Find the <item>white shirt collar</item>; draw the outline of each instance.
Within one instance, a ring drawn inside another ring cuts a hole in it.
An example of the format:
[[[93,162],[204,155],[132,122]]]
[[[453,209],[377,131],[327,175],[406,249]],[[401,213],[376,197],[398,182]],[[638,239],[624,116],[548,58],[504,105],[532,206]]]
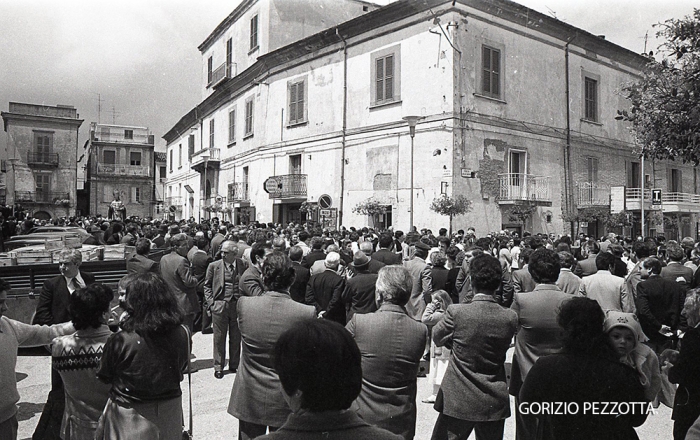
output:
[[[79,283],[83,286],[86,286],[86,283],[81,276],[81,275],[79,271],[75,278],[69,278],[64,276],[68,289],[71,294],[75,291],[75,289],[72,282],[73,279],[77,279]]]

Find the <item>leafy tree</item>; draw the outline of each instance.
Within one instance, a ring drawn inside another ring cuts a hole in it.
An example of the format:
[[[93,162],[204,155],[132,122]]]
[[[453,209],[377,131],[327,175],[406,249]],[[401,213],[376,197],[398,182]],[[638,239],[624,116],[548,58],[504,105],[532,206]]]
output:
[[[687,16],[682,19],[672,19],[660,24],[657,36],[665,38],[665,42],[660,47],[663,58],[659,61],[654,60],[652,51],[646,55],[650,60],[641,80],[627,85],[623,88],[622,93],[630,102],[630,108],[618,112],[616,119],[632,122],[632,131],[640,145],[645,157],[653,159],[680,159],[684,162],[700,165],[700,9],[695,9],[692,16]]]
[[[510,207],[507,211],[510,221],[518,222],[525,228],[529,220],[533,216],[537,209],[537,205],[532,202],[528,202],[524,204],[517,204]]]
[[[451,235],[453,217],[459,215],[463,215],[471,211],[472,207],[472,202],[463,195],[458,195],[454,197],[448,197],[447,195],[443,195],[432,200],[430,207],[431,210],[441,215],[449,216],[449,230]]]

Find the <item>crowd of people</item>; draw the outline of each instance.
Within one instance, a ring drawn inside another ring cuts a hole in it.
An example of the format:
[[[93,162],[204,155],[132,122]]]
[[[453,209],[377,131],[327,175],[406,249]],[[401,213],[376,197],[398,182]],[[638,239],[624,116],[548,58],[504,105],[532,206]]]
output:
[[[445,229],[401,231],[347,228],[332,230],[292,224],[233,225],[219,220],[174,222],[133,218],[115,223],[98,217],[61,219],[63,225],[84,227],[90,234],[85,243],[102,244],[125,243],[136,247],[126,262],[128,274],[119,282],[116,307],[112,290],[81,269],[81,252],[67,248],[59,254],[59,275],[46,281],[41,290],[33,325],[0,318],[0,370],[0,439],[16,439],[18,394],[13,375],[18,347],[52,344],[53,384],[33,439],[181,438],[184,427],[180,381],[195,370],[190,361],[193,332],[213,334],[214,381],[235,373],[227,412],[239,420],[239,438],[302,439],[414,439],[418,401],[430,403],[438,413],[431,439],[466,439],[474,430],[477,439],[503,439],[505,421],[511,414],[510,395],[515,398],[516,439],[634,439],[650,411],[662,404],[673,408],[673,439],[700,439],[700,247],[691,237],[678,242],[661,237],[628,239],[611,234],[600,238],[501,232],[478,235],[473,228],[450,233]],[[428,376],[432,395],[417,396],[417,377]],[[31,218],[0,230],[28,231],[36,224]],[[9,284],[0,279],[0,316],[4,311]],[[158,261],[149,258],[155,248],[166,251]],[[506,354],[513,347],[512,369],[507,370]]]

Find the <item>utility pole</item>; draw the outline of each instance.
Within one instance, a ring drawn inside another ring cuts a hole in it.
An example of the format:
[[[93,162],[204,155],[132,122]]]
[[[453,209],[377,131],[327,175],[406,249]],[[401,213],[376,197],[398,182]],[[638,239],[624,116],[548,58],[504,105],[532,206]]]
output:
[[[120,113],[115,111],[115,107],[113,104],[111,112],[113,121],[113,124],[116,124],[116,116],[120,115]]]

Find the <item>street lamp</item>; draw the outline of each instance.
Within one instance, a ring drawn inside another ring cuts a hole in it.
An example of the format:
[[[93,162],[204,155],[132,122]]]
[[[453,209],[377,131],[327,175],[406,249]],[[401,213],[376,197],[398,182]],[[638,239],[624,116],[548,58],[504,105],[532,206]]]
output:
[[[204,152],[200,157],[204,160],[204,172],[203,176],[204,178],[202,190],[202,203],[206,203],[206,194],[207,176],[208,160],[210,156],[209,151]],[[201,222],[201,212],[204,207],[205,206],[200,206],[200,224]]]
[[[425,118],[422,116],[406,116],[402,119],[407,122],[409,126],[409,132],[411,140],[410,169],[410,217],[409,232],[413,232],[414,220],[414,151],[414,139],[416,130],[417,122]]]

